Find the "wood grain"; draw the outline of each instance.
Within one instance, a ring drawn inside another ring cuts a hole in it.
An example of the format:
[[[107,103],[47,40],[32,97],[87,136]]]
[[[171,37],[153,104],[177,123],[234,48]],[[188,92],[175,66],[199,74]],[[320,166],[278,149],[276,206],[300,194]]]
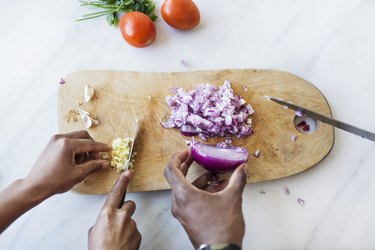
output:
[[[271,70],[259,70],[244,69],[240,70],[220,70],[162,73],[111,71],[82,71],[73,73],[65,77],[65,84],[60,86],[58,95],[59,131],[63,133],[85,129],[80,120],[74,121],[71,115],[78,109],[77,102],[83,102],[84,85],[88,84],[95,89],[95,98],[91,102],[82,104],[80,107],[90,112],[100,120],[101,124],[88,130],[90,134],[95,140],[110,144],[114,138],[132,136],[136,117],[140,119],[142,124],[134,150],[138,153],[134,167],[134,177],[128,189],[129,192],[169,189],[163,174],[164,169],[171,155],[186,149],[185,138],[175,129],[163,129],[160,124],[161,120],[169,115],[170,111],[164,99],[170,92],[171,87],[182,87],[189,90],[201,83],[212,83],[216,85],[222,85],[225,79],[231,81],[235,93],[239,94],[254,107],[255,113],[252,117],[255,133],[244,139],[234,139],[233,144],[246,147],[250,153],[248,182],[268,181],[296,174],[313,166],[323,159],[330,151],[334,143],[334,131],[331,126],[318,122],[318,129],[310,134],[301,134],[295,128],[293,122],[295,113],[265,99],[264,95],[273,96],[285,99],[328,116],[332,115],[326,99],[318,89],[310,83],[290,73]],[[74,190],[81,193],[91,194],[108,193],[117,177],[115,169],[90,175],[84,182],[75,186]],[[194,164],[189,172],[188,179],[192,180],[199,176],[203,171],[200,167]],[[258,148],[261,152],[259,159],[252,155]],[[297,135],[298,139],[294,143],[291,139],[291,135]],[[222,141],[220,138],[210,139],[210,143]],[[246,92],[242,86],[248,87]]]

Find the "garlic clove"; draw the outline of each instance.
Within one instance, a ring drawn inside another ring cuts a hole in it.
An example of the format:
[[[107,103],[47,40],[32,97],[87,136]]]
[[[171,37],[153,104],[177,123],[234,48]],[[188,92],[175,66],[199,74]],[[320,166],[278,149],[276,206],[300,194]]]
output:
[[[86,111],[82,109],[78,109],[78,112],[81,119],[86,129],[88,129],[92,127],[100,124],[100,121],[91,117],[89,112]]]
[[[87,115],[83,115],[85,116],[81,116],[82,121],[86,129],[87,129],[91,128],[92,124],[93,124],[92,119]]]
[[[94,90],[91,86],[87,85],[85,85],[84,94],[85,98],[85,102],[89,102],[93,97],[94,95]]]
[[[78,109],[79,116],[80,116],[82,120],[84,116],[90,116],[90,113],[82,109]]]

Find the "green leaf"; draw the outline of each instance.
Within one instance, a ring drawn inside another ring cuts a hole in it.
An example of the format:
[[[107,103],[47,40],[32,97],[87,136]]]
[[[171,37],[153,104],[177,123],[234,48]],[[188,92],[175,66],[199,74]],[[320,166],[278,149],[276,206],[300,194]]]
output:
[[[152,14],[154,12],[155,8],[155,4],[153,4],[150,6],[149,7],[147,11],[147,14]]]
[[[143,12],[143,6],[140,2],[136,2],[134,6],[134,10],[136,11]]]
[[[116,4],[117,0],[105,0],[104,2],[107,4],[113,4],[111,5]]]
[[[79,0],[81,6],[95,7],[103,10],[96,12],[90,13],[83,15],[81,19],[75,21],[79,21],[91,19],[103,16],[106,16],[107,22],[111,25],[117,26],[118,22],[118,14],[121,13],[135,11],[133,10],[142,12],[146,14],[154,21],[157,19],[157,15],[155,13],[155,3],[151,0],[95,0],[91,1]]]
[[[108,15],[106,14],[99,14],[101,15],[87,17],[85,18],[78,19],[75,21],[82,21],[91,19],[103,16]]]
[[[118,26],[118,16],[117,12],[115,12],[113,13],[114,19],[113,25],[116,26],[114,27]]]
[[[113,25],[114,23],[114,13],[111,13],[107,15],[106,18],[107,21],[109,25]]]
[[[113,13],[113,11],[111,10],[105,10],[107,11],[102,11],[93,13],[89,13],[82,16],[84,17],[87,17],[100,14],[106,14]]]

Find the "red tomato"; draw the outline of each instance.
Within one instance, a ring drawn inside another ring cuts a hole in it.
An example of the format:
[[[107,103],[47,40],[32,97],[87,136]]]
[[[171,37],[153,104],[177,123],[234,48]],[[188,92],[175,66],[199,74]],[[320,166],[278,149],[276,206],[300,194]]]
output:
[[[177,29],[183,30],[187,30],[191,29],[195,27],[199,24],[200,20],[200,13],[198,8],[195,3],[191,0],[165,0],[161,8],[162,17],[169,25]]]
[[[156,30],[155,25],[149,17],[145,14],[141,12],[134,11],[125,14],[121,19],[119,25],[122,35],[126,42],[135,47],[141,48],[149,46],[154,40],[156,35]]]

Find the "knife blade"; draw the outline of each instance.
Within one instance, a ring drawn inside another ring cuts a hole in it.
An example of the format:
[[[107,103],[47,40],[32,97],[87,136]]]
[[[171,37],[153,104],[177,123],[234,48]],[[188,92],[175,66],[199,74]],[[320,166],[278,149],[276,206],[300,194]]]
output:
[[[129,153],[128,160],[126,161],[124,171],[128,170],[132,159],[134,146],[136,139],[137,138],[140,126],[139,120],[137,118],[136,123],[136,124],[133,136],[133,141],[131,145],[131,147]],[[122,206],[123,205],[127,190],[125,190],[120,201],[118,205],[118,208],[121,208]]]
[[[290,102],[285,101],[279,98],[272,97],[268,96],[265,96],[265,98],[285,107],[301,113],[306,116],[313,118],[327,124],[331,125],[335,127],[351,133],[362,137],[372,141],[375,141],[375,134],[371,132],[367,131],[346,123],[339,121],[327,116],[321,114],[310,110],[306,108],[299,106]]]
[[[136,139],[138,134],[140,124],[139,126],[139,121],[137,118],[136,123],[136,124],[133,136],[133,142],[132,142],[129,154],[129,157],[126,163],[125,162],[125,166],[124,171],[128,170],[132,159],[133,150]]]

